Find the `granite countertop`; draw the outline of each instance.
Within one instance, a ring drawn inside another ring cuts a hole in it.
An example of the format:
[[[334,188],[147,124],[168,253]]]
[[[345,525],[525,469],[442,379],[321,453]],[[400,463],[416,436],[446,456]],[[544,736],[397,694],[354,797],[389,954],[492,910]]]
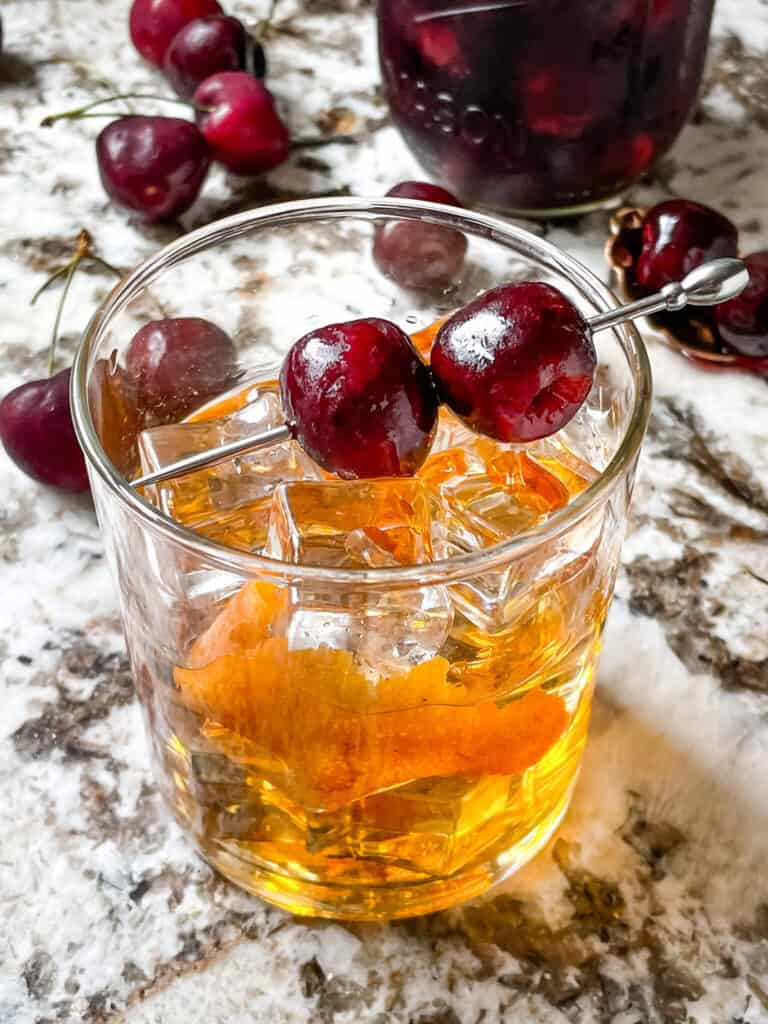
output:
[[[164,812],[152,780],[111,587],[90,502],[40,489],[0,457],[2,590],[0,605],[0,1023],[67,1022],[143,1024],[272,1022],[458,1024],[502,1021],[753,1024],[768,1020],[768,495],[768,386],[756,376],[698,371],[651,339],[656,397],[604,651],[591,736],[573,807],[554,842],[490,902],[399,924],[352,926],[294,919],[234,889],[206,868]],[[345,192],[380,194],[393,182],[418,173],[387,118],[378,89],[371,5],[353,0],[280,0],[269,50],[272,83],[298,134],[350,130],[363,140],[299,155],[264,181],[233,181],[216,171],[182,226],[141,228],[104,200],[93,157],[94,121],[39,129],[42,114],[84,103],[115,86],[146,91],[159,83],[129,47],[125,22],[128,0],[1,0],[7,51],[0,70],[0,299],[2,331],[1,390],[43,372],[55,298],[28,307],[30,296],[86,227],[104,259],[127,268],[181,232],[221,214],[278,198]],[[643,202],[677,194],[716,204],[737,221],[746,251],[768,244],[768,6],[764,0],[719,0],[705,91],[694,122],[637,197]],[[605,274],[601,252],[607,218],[599,212],[563,226],[533,226]],[[88,314],[112,283],[93,271],[77,281],[64,319],[61,356],[69,359]],[[232,0],[227,7],[250,23],[265,12],[255,0]]]

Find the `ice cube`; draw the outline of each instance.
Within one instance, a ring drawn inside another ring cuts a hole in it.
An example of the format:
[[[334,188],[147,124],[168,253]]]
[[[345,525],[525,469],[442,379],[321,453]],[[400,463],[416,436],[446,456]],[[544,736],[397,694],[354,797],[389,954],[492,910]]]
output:
[[[282,485],[275,490],[265,553],[280,560],[298,564],[343,568],[367,568],[401,564],[408,565],[422,564],[432,560],[430,496],[421,482],[409,478],[359,481],[304,481]]]
[[[437,504],[433,528],[433,543],[437,557],[449,557],[478,551],[509,539],[534,527],[567,504],[579,478],[575,467],[563,467],[563,478],[553,471],[560,450],[553,445],[543,451],[547,464],[535,457],[536,451],[529,446],[505,445],[490,439],[474,436],[466,445],[431,454],[420,471],[420,478],[433,489]],[[505,629],[529,607],[536,594],[532,580],[523,578],[519,563],[509,565],[450,585],[451,596],[462,613],[475,626],[489,635]]]
[[[291,591],[291,604],[286,610],[285,632],[289,650],[310,650],[320,646],[338,650],[354,651],[360,649],[363,643],[363,620],[361,616],[351,613],[346,607],[340,608],[334,607],[331,598],[324,600],[313,595],[302,600],[299,594],[299,588],[295,587]]]
[[[223,755],[209,752],[192,752],[190,756],[189,787],[200,804],[206,807],[239,803],[246,803],[254,799],[253,791],[248,784],[247,775],[243,767],[239,766]]]
[[[505,539],[529,529],[569,502],[568,488],[552,473],[521,448],[500,444],[489,439],[476,437],[471,444],[463,448],[448,449],[430,457],[422,467],[421,476],[456,508],[484,521],[497,539]]]
[[[353,805],[347,842],[352,855],[392,864],[404,869],[431,876],[456,871],[497,838],[501,829],[500,818],[505,812],[510,789],[510,777],[492,776],[479,780],[460,777],[452,778],[422,779],[389,791],[372,795]]]
[[[420,481],[390,479],[362,481],[304,481],[281,484],[273,496],[265,554],[292,563],[347,569],[361,569],[426,563],[432,559],[431,495]],[[452,607],[446,588],[438,586],[368,590],[351,586],[297,584],[292,587],[284,630],[292,650],[325,646],[355,652],[360,662],[376,676],[403,670],[435,656],[445,640],[451,625]]]
[[[617,405],[612,402],[606,408],[602,408],[602,401],[594,405],[592,400],[596,389],[599,395],[604,389],[596,383],[589,401],[582,406],[574,417],[561,431],[546,440],[557,447],[564,446],[573,453],[577,451],[588,464],[600,470],[604,469],[620,440],[621,432],[618,424],[624,422],[620,409],[620,401]],[[605,397],[613,391],[613,386],[609,385]],[[603,367],[598,368],[599,377]]]
[[[508,618],[505,607],[509,585],[510,569],[506,565],[498,569],[467,577],[458,582],[448,585],[449,593],[457,609],[475,625],[489,634],[502,628]],[[463,508],[458,502],[442,496],[439,517],[439,525],[433,533],[436,552],[444,559],[476,552],[501,542],[508,538],[487,520]],[[459,626],[459,617],[454,625]]]
[[[445,406],[441,406],[439,414],[437,430],[431,451],[433,455],[447,449],[460,448],[469,448],[478,439],[478,435],[472,431],[455,415]]]
[[[568,444],[566,438],[560,434],[534,443],[531,447],[530,452],[535,461],[551,473],[566,487],[570,499],[574,498],[596,480],[599,474],[597,469],[574,452]]]
[[[237,803],[220,805],[207,811],[206,825],[209,831],[225,842],[234,840],[240,849],[246,848],[250,854],[280,864],[290,859],[310,872],[313,857],[338,857],[351,855],[348,841],[350,808],[341,808],[333,812],[317,812],[300,806],[278,787],[262,787],[258,799],[250,803]]]
[[[231,546],[251,551],[261,549],[265,540],[272,492],[277,484],[287,480],[322,479],[322,472],[294,441],[288,441],[251,453],[236,457],[226,463],[147,488],[150,498],[167,514],[200,533]],[[271,390],[258,391],[252,400],[228,416],[215,419],[166,425],[143,431],[139,438],[139,449],[143,473],[159,469],[181,458],[279,425],[284,419],[278,395]]]

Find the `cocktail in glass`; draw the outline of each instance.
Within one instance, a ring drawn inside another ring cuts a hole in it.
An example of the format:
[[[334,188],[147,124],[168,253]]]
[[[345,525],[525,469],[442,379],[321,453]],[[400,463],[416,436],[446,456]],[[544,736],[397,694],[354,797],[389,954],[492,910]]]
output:
[[[598,374],[586,405],[568,427],[543,441],[511,446],[475,435],[444,407],[430,456],[414,477],[342,481],[315,464],[293,441],[137,492],[127,480],[181,456],[277,423],[283,415],[275,379],[282,353],[313,326],[370,315],[396,320],[427,355],[435,323],[492,284],[528,277],[558,285],[585,314],[611,307],[613,298],[588,270],[554,246],[493,218],[414,201],[350,199],[289,204],[239,215],[183,238],[133,273],[94,317],[75,366],[74,407],[107,548],[116,573],[127,642],[162,790],[177,819],[210,862],[236,883],[294,912],[352,918],[391,918],[435,910],[482,893],[529,859],[549,838],[569,805],[585,741],[601,634],[611,597],[638,448],[646,423],[650,383],[645,351],[631,325],[600,333]],[[207,317],[228,332],[239,345],[240,378],[223,394],[208,396],[178,422],[160,422],[129,384],[124,355],[134,333],[162,309],[164,315]],[[374,231],[395,221],[425,222],[463,232],[469,245],[462,274],[448,289],[415,293],[380,275],[371,254]]]

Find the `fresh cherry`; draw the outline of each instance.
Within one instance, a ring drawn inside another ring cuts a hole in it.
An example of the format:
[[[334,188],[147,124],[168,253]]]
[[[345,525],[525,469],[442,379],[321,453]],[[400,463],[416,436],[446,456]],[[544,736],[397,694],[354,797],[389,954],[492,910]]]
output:
[[[195,19],[184,26],[174,37],[165,54],[163,65],[164,73],[179,96],[189,99],[203,81],[217,72],[243,70],[259,78],[264,76],[266,68],[264,49],[247,32],[243,24],[236,18],[224,15],[213,15],[208,17]]]
[[[344,478],[362,478],[412,475],[428,455],[437,425],[438,398],[429,372],[404,332],[393,323],[376,317],[318,327],[292,345],[281,368],[280,385],[285,413],[299,443],[324,468]]]
[[[441,397],[472,429],[505,442],[525,443],[553,434],[571,420],[590,392],[597,358],[587,323],[569,300],[558,289],[542,283],[524,282],[493,288],[454,314],[439,330],[431,354],[431,369]]]
[[[126,373],[128,381],[136,390],[140,406],[152,414],[156,421],[175,422],[206,401],[232,386],[237,379],[237,357],[234,345],[228,334],[212,322],[202,318],[179,317],[152,321],[144,325],[134,336],[126,353]]]
[[[132,115],[117,119],[101,131],[96,144],[97,159],[102,183],[109,196],[119,204],[141,215],[143,219],[153,222],[177,217],[189,208],[196,199],[208,171],[210,156],[206,143],[197,127],[191,122],[177,118]]]
[[[650,292],[658,291],[666,284],[680,280],[690,271],[705,261],[720,257],[735,257],[737,253],[737,229],[728,218],[711,208],[689,200],[673,199],[661,203],[649,210],[644,219],[642,233],[642,244],[635,271],[636,280],[641,289]]]
[[[193,19],[222,13],[222,9],[217,0],[134,0],[129,14],[129,27],[131,38],[136,49],[146,59],[159,67],[162,66],[166,51],[179,30]]]
[[[750,279],[746,288],[738,297],[716,307],[716,319],[718,332],[721,338],[736,351],[744,355],[760,357],[768,357],[768,251],[760,251],[745,257]]]
[[[29,476],[43,483],[73,492],[82,492],[88,490],[89,485],[84,458],[76,437],[70,413],[69,389],[71,369],[67,368],[50,377],[22,384],[5,396],[0,404],[0,438],[10,458]]]
[[[71,372],[69,368],[54,374],[59,327],[73,277],[81,264],[87,263],[120,277],[124,274],[93,250],[93,238],[87,230],[81,229],[76,238],[72,254],[68,261],[53,268],[48,278],[37,290],[31,300],[31,306],[57,281],[64,284],[56,312],[48,357],[49,377],[20,385],[0,402],[0,439],[12,460],[29,476],[44,483],[74,492],[86,491],[89,485],[83,456],[77,441],[70,413],[69,389]]]
[[[214,159],[236,174],[255,174],[269,170],[284,162],[288,155],[290,142],[289,133],[276,110],[272,96],[263,83],[245,72],[229,71],[216,74],[205,80],[196,90],[193,98],[195,106],[205,109],[199,111],[197,117],[198,125],[212,152]]]
[[[373,251],[374,260],[382,273],[404,287],[419,290],[445,289],[453,284],[463,265],[467,247],[467,240],[463,233],[454,229],[421,221],[393,219],[376,227]],[[450,192],[436,185],[415,181],[407,181],[396,185],[387,192],[387,196],[415,199],[462,207],[461,202]]]

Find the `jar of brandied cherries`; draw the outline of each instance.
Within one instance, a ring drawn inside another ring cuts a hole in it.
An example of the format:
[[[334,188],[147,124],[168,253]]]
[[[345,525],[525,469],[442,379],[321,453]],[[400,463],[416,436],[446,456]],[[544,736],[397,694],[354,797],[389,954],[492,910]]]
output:
[[[700,82],[714,0],[378,0],[379,42],[384,84],[393,117],[405,140],[428,172],[467,201],[502,209],[540,214],[575,211],[609,200],[642,175],[672,144],[693,107]]]

